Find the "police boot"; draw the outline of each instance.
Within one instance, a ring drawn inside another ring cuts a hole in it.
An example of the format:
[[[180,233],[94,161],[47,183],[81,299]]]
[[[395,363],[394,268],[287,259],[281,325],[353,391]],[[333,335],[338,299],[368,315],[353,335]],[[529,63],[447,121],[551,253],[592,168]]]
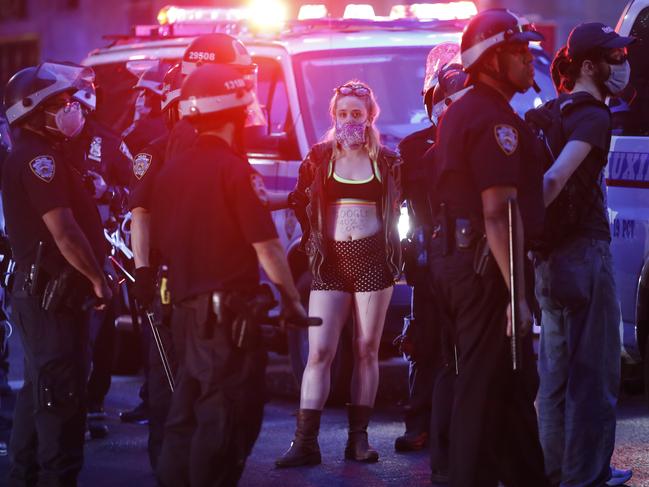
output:
[[[294,439],[289,448],[275,463],[277,467],[292,467],[306,465],[316,465],[321,463],[321,457],[319,445],[317,440],[320,426],[321,411],[313,409],[299,409],[297,416],[297,425]]]
[[[347,445],[345,449],[345,458],[352,460],[369,463],[378,461],[379,456],[377,451],[371,448],[368,442],[367,428],[373,408],[368,406],[348,405],[348,410],[349,428]]]

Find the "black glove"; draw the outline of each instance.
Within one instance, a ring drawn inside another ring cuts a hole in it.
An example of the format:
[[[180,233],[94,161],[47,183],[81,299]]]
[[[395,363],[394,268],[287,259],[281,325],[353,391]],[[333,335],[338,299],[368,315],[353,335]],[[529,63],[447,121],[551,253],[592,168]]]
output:
[[[135,281],[132,286],[131,291],[133,296],[140,305],[147,308],[152,304],[156,293],[156,271],[150,267],[140,267],[135,269]]]

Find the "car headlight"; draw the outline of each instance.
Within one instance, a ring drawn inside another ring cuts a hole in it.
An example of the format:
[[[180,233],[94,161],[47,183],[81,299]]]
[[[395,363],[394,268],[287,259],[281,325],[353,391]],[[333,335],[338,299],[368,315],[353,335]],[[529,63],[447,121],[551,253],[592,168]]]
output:
[[[400,214],[398,222],[398,229],[400,240],[406,239],[411,229],[411,225],[410,218],[406,204],[403,204],[400,209]]]

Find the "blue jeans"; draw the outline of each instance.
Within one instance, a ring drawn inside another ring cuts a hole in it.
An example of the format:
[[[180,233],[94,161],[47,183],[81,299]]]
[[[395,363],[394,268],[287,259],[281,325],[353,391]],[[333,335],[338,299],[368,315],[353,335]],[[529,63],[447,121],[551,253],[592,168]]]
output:
[[[609,479],[609,464],[614,447],[616,420],[615,411],[620,383],[620,313],[615,288],[609,244],[603,241],[579,238],[568,242],[550,254],[549,259],[536,262],[536,295],[542,310],[541,337],[539,355],[540,386],[538,396],[540,438],[544,452],[546,471],[552,483],[564,486],[601,486]]]

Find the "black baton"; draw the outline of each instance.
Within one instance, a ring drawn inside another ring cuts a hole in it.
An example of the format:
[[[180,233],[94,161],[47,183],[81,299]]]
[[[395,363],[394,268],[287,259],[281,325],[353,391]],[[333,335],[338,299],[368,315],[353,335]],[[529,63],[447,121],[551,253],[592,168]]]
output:
[[[513,197],[508,200],[508,229],[509,251],[509,279],[510,297],[511,317],[512,331],[511,342],[512,366],[514,371],[518,370],[518,323],[519,317],[518,300],[517,298],[519,294],[518,289],[519,285],[516,271],[518,262],[517,248],[517,222],[516,218],[517,214],[517,202]]]
[[[173,374],[167,354],[158,329],[155,323],[155,316],[149,309],[143,308],[149,324],[161,361],[169,387],[172,393],[174,392],[175,384]],[[113,256],[109,256],[110,259],[113,264],[131,283],[135,283],[135,279]]]

